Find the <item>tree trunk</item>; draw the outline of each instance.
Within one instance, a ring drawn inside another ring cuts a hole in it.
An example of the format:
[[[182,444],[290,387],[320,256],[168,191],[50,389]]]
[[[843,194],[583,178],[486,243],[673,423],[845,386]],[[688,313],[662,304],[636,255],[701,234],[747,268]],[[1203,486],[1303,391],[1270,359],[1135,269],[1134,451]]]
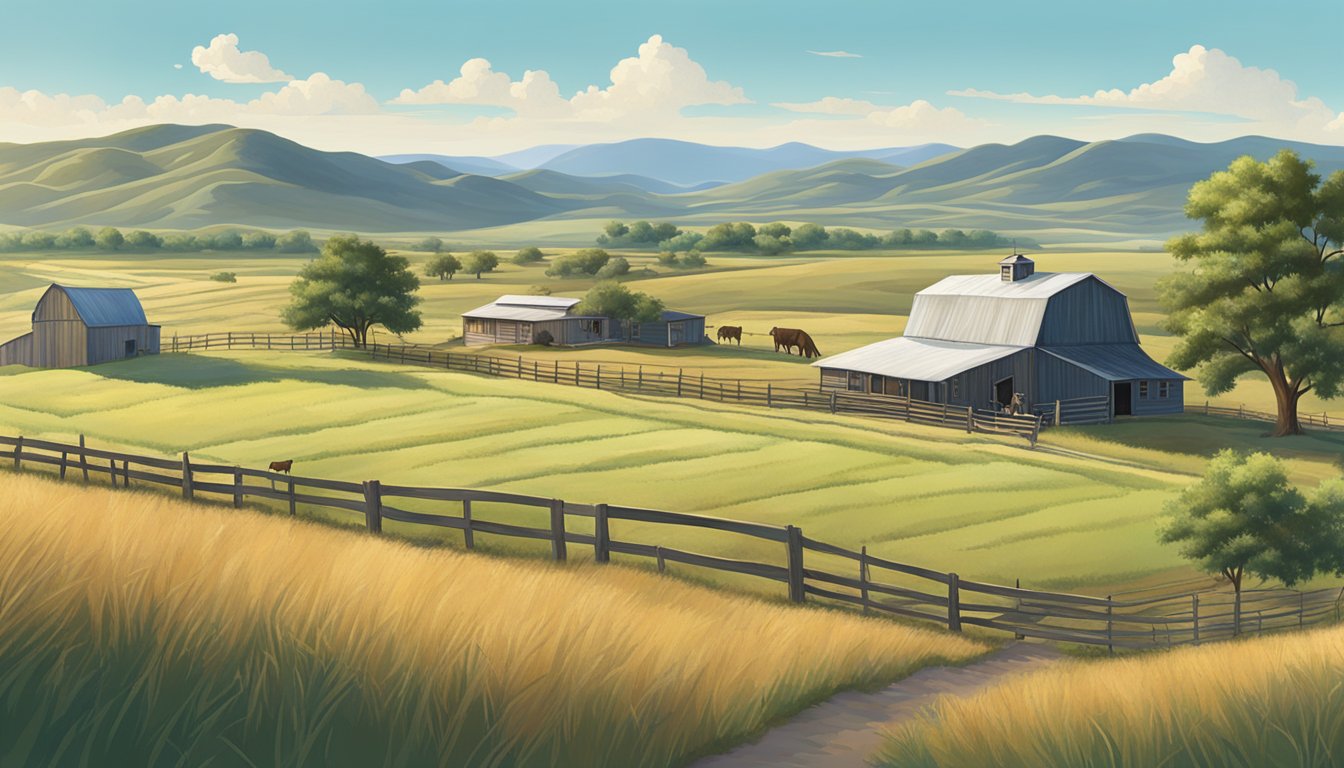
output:
[[[1275,393],[1277,412],[1276,426],[1271,436],[1278,437],[1303,434],[1298,417],[1298,405],[1302,394],[1294,389],[1281,372],[1270,373],[1270,379]]]

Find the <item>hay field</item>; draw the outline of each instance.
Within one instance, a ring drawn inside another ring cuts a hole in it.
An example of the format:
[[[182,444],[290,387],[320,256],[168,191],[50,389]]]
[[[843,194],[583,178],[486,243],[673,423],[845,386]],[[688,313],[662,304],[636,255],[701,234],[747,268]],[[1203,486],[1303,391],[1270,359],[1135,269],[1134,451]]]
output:
[[[961,637],[833,612],[792,608],[735,596],[620,567],[558,566],[423,549],[275,517],[185,504],[162,496],[62,484],[33,476],[0,473],[0,617],[0,762],[16,765],[69,764],[366,766],[370,765],[665,766],[750,735],[768,722],[844,687],[879,685],[925,665],[970,659],[987,648]]]

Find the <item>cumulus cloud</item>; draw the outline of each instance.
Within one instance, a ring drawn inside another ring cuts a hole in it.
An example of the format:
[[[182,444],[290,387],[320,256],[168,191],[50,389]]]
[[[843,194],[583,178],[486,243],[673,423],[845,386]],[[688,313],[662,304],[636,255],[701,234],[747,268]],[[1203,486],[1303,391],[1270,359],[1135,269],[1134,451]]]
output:
[[[972,119],[956,108],[939,108],[927,101],[921,99],[904,106],[888,109],[882,109],[869,113],[866,118],[869,122],[901,134],[912,134],[954,136],[971,129],[975,129],[984,126],[983,121]]]
[[[800,103],[792,102],[782,102],[772,103],[771,106],[793,112],[815,114],[863,116],[877,111],[881,108],[871,101],[829,96],[816,101]]]
[[[629,120],[650,121],[678,115],[684,107],[709,104],[726,105],[750,103],[740,88],[723,81],[711,81],[702,66],[691,58],[687,50],[666,43],[660,35],[654,35],[639,47],[636,56],[622,59],[610,70],[610,83],[603,87],[591,85],[568,99],[562,97],[558,86],[545,70],[527,70],[519,81],[513,81],[508,74],[495,71],[488,60],[481,58],[470,59],[461,66],[458,76],[450,81],[437,80],[419,89],[405,89],[390,103],[405,105],[448,104],[470,104],[510,108],[521,117],[544,117],[583,120]]]
[[[807,50],[806,53],[816,56],[835,58],[862,58],[862,55],[842,50],[828,51],[821,51]]]
[[[294,76],[272,67],[268,57],[259,51],[240,51],[238,35],[229,33],[215,36],[207,46],[194,46],[190,61],[202,72],[218,80],[231,83],[268,83],[295,80]]]
[[[1001,93],[971,88],[949,92],[950,95],[1028,104],[1073,105],[1214,114],[1235,117],[1264,124],[1271,128],[1300,135],[1304,132],[1338,129],[1342,118],[1316,97],[1300,97],[1295,82],[1282,78],[1276,70],[1246,66],[1220,49],[1195,45],[1172,58],[1172,71],[1161,79],[1126,90],[1119,89],[1099,90],[1090,95],[1072,96]]]

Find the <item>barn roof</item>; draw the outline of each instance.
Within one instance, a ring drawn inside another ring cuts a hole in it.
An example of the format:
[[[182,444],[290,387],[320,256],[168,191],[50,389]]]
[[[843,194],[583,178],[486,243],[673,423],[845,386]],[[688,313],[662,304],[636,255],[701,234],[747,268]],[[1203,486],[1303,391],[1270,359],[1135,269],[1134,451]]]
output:
[[[908,337],[997,345],[1030,346],[1036,344],[1048,302],[1051,297],[1070,287],[1095,276],[1089,273],[1038,273],[1012,282],[1003,281],[998,274],[950,276],[916,293],[905,332]]]
[[[132,326],[149,324],[139,300],[133,290],[124,288],[81,288],[53,285],[64,292],[87,327]]]
[[[1026,348],[1026,346],[976,344],[917,338],[905,336],[877,342],[812,363],[813,367],[840,369],[922,381],[942,381],[972,368],[1009,356]]]
[[[571,308],[579,303],[582,299],[567,297],[523,295],[504,295],[495,300],[494,304],[516,306],[544,308]]]
[[[1041,351],[1072,364],[1110,381],[1121,381],[1139,379],[1172,379],[1187,380],[1188,378],[1152,360],[1136,344],[1093,344],[1050,347],[1040,347]]]
[[[582,300],[576,298],[543,296],[503,295],[491,303],[463,313],[464,317],[532,322],[539,322],[559,319],[569,316],[569,311]]]
[[[704,319],[704,315],[693,314],[675,310],[666,310],[662,312],[660,319],[663,322],[669,322],[696,319]]]

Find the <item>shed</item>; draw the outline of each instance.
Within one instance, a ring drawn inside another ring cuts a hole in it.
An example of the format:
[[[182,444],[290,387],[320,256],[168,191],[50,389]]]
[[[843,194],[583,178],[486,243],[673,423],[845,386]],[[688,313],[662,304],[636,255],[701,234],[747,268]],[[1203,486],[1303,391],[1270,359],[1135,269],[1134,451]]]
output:
[[[821,371],[821,388],[904,396],[933,402],[995,410],[1004,408],[1019,393],[1027,410],[1041,410],[1059,401],[1102,396],[1109,398],[1112,416],[1182,412],[1184,377],[1152,360],[1142,351],[1125,295],[1092,273],[1036,273],[1032,259],[1016,254],[1000,262],[999,274],[949,276],[916,294],[904,335],[813,362]]]
[[[647,323],[633,323],[602,316],[573,314],[581,299],[565,297],[505,295],[488,304],[463,313],[463,336],[466,346],[496,344],[533,344],[542,331],[549,332],[554,344],[569,346],[598,343],[623,342],[673,347],[683,344],[704,343],[705,316],[675,311],[664,311],[658,321]]]
[[[92,365],[147,354],[158,354],[160,347],[160,326],[149,324],[137,295],[129,288],[81,288],[52,284],[40,298],[32,314],[32,331],[0,346],[0,365],[15,364],[47,368],[59,368]]]

